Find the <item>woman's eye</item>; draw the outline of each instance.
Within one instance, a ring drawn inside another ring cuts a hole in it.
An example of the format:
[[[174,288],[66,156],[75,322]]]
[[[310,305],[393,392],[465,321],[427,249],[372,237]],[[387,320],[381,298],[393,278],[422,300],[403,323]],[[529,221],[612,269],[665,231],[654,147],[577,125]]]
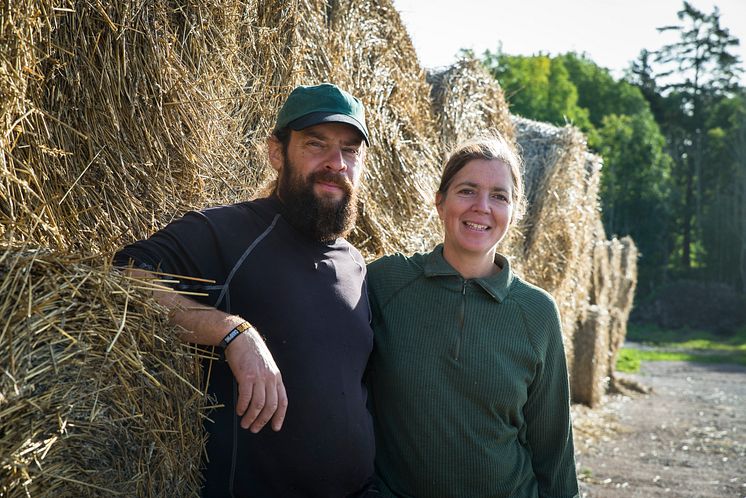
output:
[[[508,198],[503,194],[493,194],[493,198],[500,201],[507,202],[508,200]]]
[[[470,195],[474,193],[474,190],[472,189],[462,189],[458,191],[459,194],[464,195]]]

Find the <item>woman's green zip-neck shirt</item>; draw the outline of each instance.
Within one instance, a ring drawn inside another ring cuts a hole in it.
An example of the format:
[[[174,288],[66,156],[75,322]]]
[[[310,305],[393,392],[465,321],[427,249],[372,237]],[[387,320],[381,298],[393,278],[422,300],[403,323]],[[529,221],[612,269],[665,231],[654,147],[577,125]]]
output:
[[[432,252],[408,257],[399,254],[379,259],[368,266],[369,293],[373,316],[374,348],[369,364],[368,380],[376,437],[376,468],[383,496],[428,498],[445,497],[575,497],[578,493],[569,410],[568,378],[558,311],[552,296],[512,274],[507,258],[497,254],[496,263],[503,270],[488,278],[464,279],[444,260],[441,245]]]

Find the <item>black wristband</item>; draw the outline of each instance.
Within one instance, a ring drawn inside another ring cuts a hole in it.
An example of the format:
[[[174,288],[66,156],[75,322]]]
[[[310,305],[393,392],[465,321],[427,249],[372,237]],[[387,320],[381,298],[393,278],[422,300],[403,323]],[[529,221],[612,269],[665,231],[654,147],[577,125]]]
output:
[[[223,349],[227,348],[228,345],[242,333],[250,329],[251,325],[246,320],[231,330],[221,341],[218,346]]]

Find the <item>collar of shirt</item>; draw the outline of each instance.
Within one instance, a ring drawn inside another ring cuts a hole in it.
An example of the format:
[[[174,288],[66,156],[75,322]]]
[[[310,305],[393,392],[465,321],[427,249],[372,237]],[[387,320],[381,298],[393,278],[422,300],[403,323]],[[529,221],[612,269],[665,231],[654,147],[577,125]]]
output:
[[[507,296],[514,277],[510,267],[509,259],[502,255],[496,252],[495,259],[495,264],[502,268],[500,272],[494,275],[484,278],[468,279],[480,287],[498,302],[502,302]],[[432,277],[455,276],[462,278],[460,274],[447,262],[443,256],[443,245],[439,244],[428,256],[425,262],[424,273],[425,277]]]

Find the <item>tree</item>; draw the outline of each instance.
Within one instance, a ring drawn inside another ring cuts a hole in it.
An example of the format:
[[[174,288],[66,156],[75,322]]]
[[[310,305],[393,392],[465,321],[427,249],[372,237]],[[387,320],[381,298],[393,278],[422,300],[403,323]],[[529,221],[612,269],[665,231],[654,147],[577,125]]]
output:
[[[515,56],[503,54],[500,50],[493,52],[487,50],[483,56],[483,62],[491,73],[496,77],[504,91],[512,112],[528,118],[552,123],[560,126],[570,122],[585,130],[590,128],[587,111],[578,105],[578,92],[561,60],[544,55],[530,56]]]
[[[609,234],[631,235],[640,250],[640,287],[643,292],[651,289],[664,278],[669,254],[671,214],[669,209],[671,157],[665,152],[665,140],[650,110],[632,115],[611,114],[604,117],[598,133],[600,146],[599,151],[604,159],[604,167],[602,171],[601,199],[604,225]]]
[[[676,32],[680,39],[655,51],[655,62],[664,69],[655,76],[658,81],[666,81],[660,88],[663,95],[671,98],[677,105],[677,119],[668,121],[667,134],[673,147],[671,149],[683,194],[683,203],[681,215],[681,265],[685,271],[692,267],[692,246],[700,235],[694,224],[702,221],[702,171],[706,134],[704,127],[706,108],[719,98],[727,95],[735,89],[737,76],[741,70],[738,65],[739,59],[728,50],[739,44],[738,39],[729,34],[729,30],[720,26],[720,13],[716,6],[711,14],[703,13],[685,1],[682,9],[677,14],[681,24],[658,28],[660,32]]]
[[[499,52],[485,54],[485,63],[498,80],[508,96],[511,111],[526,117],[562,125],[571,117],[576,125],[587,134],[589,146],[603,157],[601,200],[603,220],[607,233],[621,236],[632,235],[641,251],[642,257],[639,267],[641,276],[639,288],[649,289],[665,277],[671,240],[669,201],[671,160],[665,150],[665,139],[655,120],[645,97],[639,88],[624,80],[615,80],[608,70],[599,66],[585,56],[569,53],[552,58],[542,55],[530,57],[505,55]]]

